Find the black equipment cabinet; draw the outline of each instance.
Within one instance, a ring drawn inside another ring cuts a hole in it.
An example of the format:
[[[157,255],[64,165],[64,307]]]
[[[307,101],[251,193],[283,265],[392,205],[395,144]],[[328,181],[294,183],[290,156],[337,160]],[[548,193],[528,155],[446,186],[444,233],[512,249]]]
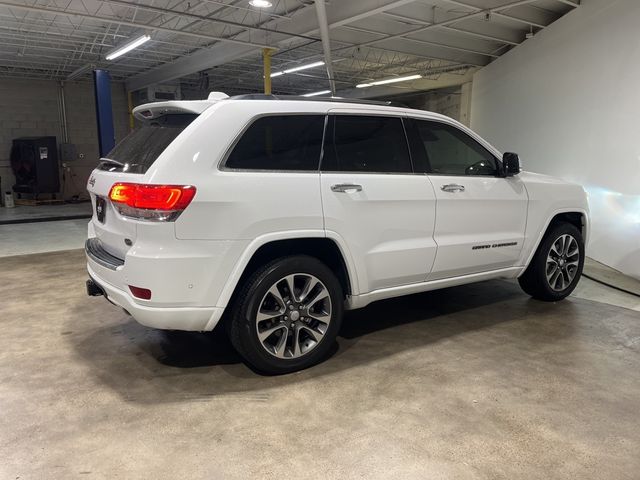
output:
[[[36,196],[41,193],[54,194],[58,193],[60,189],[57,143],[55,136],[47,136],[43,137],[26,137],[13,139],[10,159],[12,170],[17,180],[12,190],[19,194],[26,193]]]

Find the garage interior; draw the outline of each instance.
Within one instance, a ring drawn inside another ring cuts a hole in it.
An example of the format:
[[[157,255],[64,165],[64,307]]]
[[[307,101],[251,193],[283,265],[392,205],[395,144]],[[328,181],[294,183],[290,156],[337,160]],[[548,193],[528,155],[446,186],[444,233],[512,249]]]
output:
[[[0,324],[0,478],[396,478],[469,479],[597,478],[634,479],[640,470],[640,169],[637,135],[640,3],[632,0],[105,0],[0,0]],[[282,376],[261,376],[243,364],[220,329],[207,333],[152,330],[137,323],[118,307],[85,295],[86,262],[83,248],[92,209],[85,186],[101,155],[138,125],[131,112],[134,107],[152,101],[204,99],[213,91],[236,95],[257,93],[390,101],[447,115],[477,132],[502,151],[519,152],[525,170],[557,176],[583,185],[588,194],[592,223],[583,278],[572,295],[559,303],[542,303],[524,295],[515,281],[496,280],[382,301],[347,313],[331,358],[313,368]],[[21,191],[12,156],[17,139],[26,138],[41,152],[46,138],[54,143],[41,158],[50,164],[49,187]],[[134,42],[132,49],[112,60],[106,58]]]

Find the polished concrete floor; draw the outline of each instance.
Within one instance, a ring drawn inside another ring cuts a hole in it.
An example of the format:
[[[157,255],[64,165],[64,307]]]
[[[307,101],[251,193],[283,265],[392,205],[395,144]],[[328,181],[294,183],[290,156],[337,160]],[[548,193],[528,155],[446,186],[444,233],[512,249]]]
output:
[[[0,475],[1,479],[242,479],[253,478],[344,479],[348,478],[441,479],[638,479],[640,472],[640,312],[576,297],[551,305],[528,299],[513,282],[495,281],[381,302],[347,315],[334,355],[323,364],[296,374],[277,377],[258,376],[241,363],[222,335],[155,331],[142,327],[103,299],[85,297],[83,253],[79,250],[0,258]],[[591,298],[606,299],[608,292],[596,284]]]
[[[86,202],[58,204],[31,206],[17,205],[13,208],[0,208],[0,225],[21,223],[36,222],[55,219],[75,219],[82,218],[89,219],[92,214],[92,203]]]
[[[0,225],[0,257],[12,256],[82,248],[87,238],[87,219],[74,219],[70,220],[35,223],[27,223]]]

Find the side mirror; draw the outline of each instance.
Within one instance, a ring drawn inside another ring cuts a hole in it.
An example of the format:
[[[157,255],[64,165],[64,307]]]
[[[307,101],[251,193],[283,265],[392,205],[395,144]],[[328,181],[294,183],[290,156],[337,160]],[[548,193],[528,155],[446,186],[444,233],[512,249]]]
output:
[[[516,175],[521,172],[521,167],[519,158],[518,154],[511,152],[504,152],[502,161],[503,173],[504,177],[508,177]]]

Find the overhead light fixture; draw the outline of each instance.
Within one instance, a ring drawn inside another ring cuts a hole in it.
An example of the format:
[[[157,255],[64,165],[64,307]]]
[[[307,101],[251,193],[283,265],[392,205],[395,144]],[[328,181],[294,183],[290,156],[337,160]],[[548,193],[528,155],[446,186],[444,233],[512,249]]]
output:
[[[106,60],[112,60],[140,46],[152,38],[148,35],[143,35],[113,50],[106,55]]]
[[[301,95],[304,97],[310,97],[323,95],[332,93],[331,92],[331,90],[324,90],[320,91],[305,94]]]
[[[319,61],[313,63],[300,66],[284,70],[284,73],[291,73],[299,71],[313,68],[321,66],[322,66],[326,63],[323,61]]]
[[[250,0],[248,5],[250,5],[257,8],[268,8],[272,7],[272,3],[270,1],[266,0]]]
[[[317,67],[325,65],[325,61],[316,62],[291,68],[281,71],[275,72],[270,75],[272,78],[280,76],[285,74],[292,73]]]
[[[86,64],[71,72],[66,78],[66,80],[69,81],[73,80],[81,76],[95,68],[95,65],[91,64]]]
[[[356,88],[365,88],[373,86],[382,85],[400,82],[408,81],[417,79],[422,78],[422,75],[418,74],[414,75],[400,77],[396,77],[388,79],[382,80],[366,83],[356,85]]]

